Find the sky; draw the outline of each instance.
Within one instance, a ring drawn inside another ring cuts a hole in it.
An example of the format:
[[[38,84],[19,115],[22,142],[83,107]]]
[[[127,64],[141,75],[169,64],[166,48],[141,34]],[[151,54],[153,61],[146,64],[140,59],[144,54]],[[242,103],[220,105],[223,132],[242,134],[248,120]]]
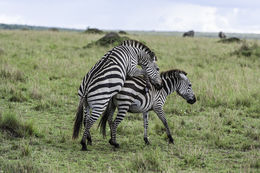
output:
[[[191,30],[203,32],[217,32],[221,31],[225,32],[246,33],[256,33],[260,34],[260,0],[90,0],[15,0],[0,0],[0,23],[11,24],[22,24],[39,26],[62,27],[80,29],[86,29],[87,27],[96,28],[107,30],[128,30],[151,31],[186,31]]]

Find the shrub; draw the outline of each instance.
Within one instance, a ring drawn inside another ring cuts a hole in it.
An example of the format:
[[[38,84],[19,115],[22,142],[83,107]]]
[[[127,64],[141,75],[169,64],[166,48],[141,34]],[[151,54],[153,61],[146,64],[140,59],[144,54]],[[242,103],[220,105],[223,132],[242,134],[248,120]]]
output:
[[[123,34],[126,35],[128,33],[122,30],[121,31],[120,29],[119,34]]]
[[[104,32],[103,31],[96,28],[90,28],[88,27],[84,32],[84,33],[91,34],[103,34]]]
[[[14,102],[23,102],[27,101],[27,99],[21,91],[15,91],[10,93],[13,95],[9,98],[9,101]]]
[[[250,164],[250,167],[253,168],[260,169],[260,159],[257,159],[253,161],[254,162]]]
[[[21,156],[24,157],[25,156],[29,156],[31,153],[31,149],[28,143],[27,144],[23,144],[21,150]]]
[[[4,66],[3,65],[0,71],[0,77],[4,79],[10,80],[14,82],[25,82],[26,80],[26,78],[23,72],[19,70],[12,67],[10,67],[7,65]]]
[[[13,136],[16,137],[23,137],[35,135],[37,133],[36,130],[35,130],[32,122],[29,122],[25,123],[18,119],[14,113],[9,113],[11,112],[7,113],[0,119],[0,129],[7,131]]]
[[[258,57],[260,56],[260,46],[256,43],[255,43],[252,45],[248,44],[247,42],[243,42],[243,43],[240,48],[232,53],[230,54],[232,55],[234,54],[235,55],[249,57],[253,56]]]
[[[95,45],[98,46],[107,46],[111,45],[116,46],[120,44],[122,42],[129,39],[128,37],[120,37],[117,33],[113,32],[109,32],[111,33],[107,33],[106,35],[95,42],[93,42],[84,47],[85,48],[89,48]]]
[[[189,167],[197,167],[202,168],[206,167],[206,165],[203,159],[201,154],[187,154],[183,156],[183,162],[180,163],[180,166],[184,168]]]
[[[2,161],[0,165],[0,171],[7,172],[27,173],[32,172],[49,172],[48,168],[37,167],[32,164],[33,162],[29,160],[25,160],[23,161],[10,161],[6,162]]]
[[[142,153],[138,153],[137,156],[135,154],[134,158],[131,163],[131,172],[132,170],[135,172],[163,172],[165,169],[166,168],[162,165],[163,155],[159,149],[157,148],[153,151],[155,152],[145,151]]]
[[[59,32],[58,31],[60,30],[57,28],[50,28],[49,31]]]
[[[0,48],[0,55],[3,55],[4,53],[4,49]]]
[[[241,40],[239,38],[235,37],[231,37],[229,38],[225,38],[218,41],[218,42],[225,43],[232,43],[236,42],[237,43],[241,42]]]

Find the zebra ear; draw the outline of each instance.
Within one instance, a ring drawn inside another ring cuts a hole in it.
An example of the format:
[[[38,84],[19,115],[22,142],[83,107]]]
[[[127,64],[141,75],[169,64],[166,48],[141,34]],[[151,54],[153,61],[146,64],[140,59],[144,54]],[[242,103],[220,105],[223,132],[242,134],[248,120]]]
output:
[[[149,54],[152,60],[153,61],[157,61],[157,57],[156,57],[154,52],[150,52]]]
[[[187,79],[186,75],[182,73],[179,73],[180,78],[185,79]]]

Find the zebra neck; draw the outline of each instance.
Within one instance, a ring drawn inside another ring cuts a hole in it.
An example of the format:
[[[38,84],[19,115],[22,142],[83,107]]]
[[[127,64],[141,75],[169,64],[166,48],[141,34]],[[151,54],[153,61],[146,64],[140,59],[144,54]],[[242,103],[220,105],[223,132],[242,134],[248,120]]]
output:
[[[148,59],[149,61],[150,57],[147,53],[142,50],[140,50],[137,52],[138,60],[138,64],[144,66],[146,66],[148,63]]]
[[[171,80],[171,79],[167,77],[168,78],[164,78],[162,75],[163,86],[163,90],[164,89],[167,95],[167,96],[174,92],[176,89],[177,87],[175,78],[174,80]]]

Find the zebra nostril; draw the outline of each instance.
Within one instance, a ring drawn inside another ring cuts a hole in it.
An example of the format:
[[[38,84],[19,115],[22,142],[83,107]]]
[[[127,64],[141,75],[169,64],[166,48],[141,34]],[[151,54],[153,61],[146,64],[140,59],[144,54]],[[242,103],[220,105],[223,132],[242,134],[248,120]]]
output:
[[[190,104],[194,104],[196,101],[196,97],[194,95],[193,99],[190,99],[186,101]]]

